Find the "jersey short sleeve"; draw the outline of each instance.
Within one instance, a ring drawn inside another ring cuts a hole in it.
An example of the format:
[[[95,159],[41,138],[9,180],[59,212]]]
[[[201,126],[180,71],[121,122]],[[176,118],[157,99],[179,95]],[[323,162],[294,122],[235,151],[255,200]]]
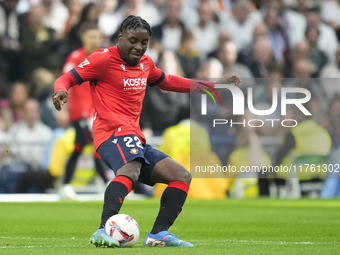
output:
[[[86,58],[85,59],[82,63],[77,66],[70,71],[73,76],[76,80],[78,84],[81,84],[86,81],[91,81],[100,80],[103,76],[104,75],[109,57],[109,52],[102,49],[95,52]]]
[[[150,57],[148,57],[149,61],[150,69],[150,71],[147,82],[149,86],[151,86],[152,87],[157,85],[163,81],[165,77],[165,73],[163,71],[156,67],[153,61]]]

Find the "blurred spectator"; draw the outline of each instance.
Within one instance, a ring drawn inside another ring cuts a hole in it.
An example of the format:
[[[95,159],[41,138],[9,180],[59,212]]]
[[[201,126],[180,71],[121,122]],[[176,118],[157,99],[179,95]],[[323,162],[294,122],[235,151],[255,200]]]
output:
[[[269,66],[267,70],[268,70],[267,76],[264,78],[269,78],[265,80],[264,81],[265,85],[260,89],[254,90],[254,98],[255,96],[254,102],[258,103],[262,103],[271,104],[273,101],[272,95],[272,90],[273,88],[277,88],[278,92],[280,91],[282,84],[281,86],[282,74],[282,66],[278,64],[274,63],[273,64]],[[280,105],[278,102],[278,110],[280,111]],[[280,115],[279,111],[278,115]]]
[[[39,102],[44,100],[47,96],[49,97],[51,96],[50,92],[53,91],[53,84],[56,78],[54,74],[52,72],[45,68],[39,68],[34,70],[30,77],[30,95],[33,95]]]
[[[46,27],[43,25],[43,21],[46,14],[45,8],[42,6],[35,6],[29,11],[28,22],[27,26],[24,26],[21,34],[22,54],[23,58],[24,56],[25,76],[28,78],[32,71],[39,67],[47,68],[55,72],[59,73],[62,63],[63,59],[58,50],[62,42],[61,40],[56,38],[56,34],[54,30]]]
[[[238,57],[238,62],[240,63],[248,66],[249,65],[253,62],[254,58],[254,52],[256,41],[260,38],[268,38],[268,31],[267,27],[265,23],[262,23],[256,26],[252,35],[252,40],[244,49],[239,52]]]
[[[316,26],[319,28],[320,34],[318,41],[318,45],[319,49],[325,52],[330,62],[335,62],[335,54],[338,48],[338,41],[334,30],[328,25],[322,22],[321,21],[319,10],[318,8],[315,8],[310,10],[307,14],[307,26]]]
[[[40,164],[40,168],[43,170],[48,170],[49,168],[49,164],[50,164],[53,151],[56,141],[63,136],[67,128],[69,128],[70,124],[70,118],[69,111],[67,107],[62,108],[57,114],[57,121],[58,125],[57,128],[53,129],[53,131],[51,139],[46,146]]]
[[[219,93],[223,105],[216,106],[213,100],[207,100],[207,115],[205,116],[201,115],[201,95],[195,93],[190,95],[190,118],[198,121],[200,125],[204,126],[210,134],[210,138],[212,145],[212,150],[218,155],[221,160],[225,160],[225,159],[230,153],[234,148],[234,138],[229,136],[230,126],[218,125],[213,128],[211,124],[213,121],[213,119],[229,119],[233,117],[232,108],[232,104],[233,100],[231,94],[229,90],[225,90]],[[222,63],[217,59],[211,58],[205,62],[199,70],[197,74],[197,78],[200,79],[212,81],[216,81],[219,80],[219,77],[223,77],[223,73],[224,71]],[[242,83],[244,80],[242,78]],[[232,144],[229,143],[232,141]]]
[[[225,31],[221,31],[219,34],[218,39],[218,44],[217,48],[208,54],[208,58],[218,58],[218,56],[217,55],[219,50],[225,42],[231,41],[231,37],[229,33],[230,32]]]
[[[167,74],[175,75],[183,77],[184,75],[184,73],[179,63],[178,59],[174,53],[170,51],[165,51],[163,52],[162,52],[159,60],[158,63],[159,68],[165,72]]]
[[[0,99],[6,97],[7,93],[6,94],[7,86],[7,73],[9,70],[8,64],[7,61],[4,60],[1,55],[2,55],[1,45],[0,46]]]
[[[142,0],[125,0],[122,5],[115,13],[119,22],[119,23],[124,20],[124,19],[130,15],[134,15],[139,16],[144,19],[149,23],[151,27],[153,27],[160,24],[162,20],[162,16],[160,12],[156,9],[155,5],[150,1]]]
[[[180,18],[182,22],[183,22],[187,29],[192,30],[199,22],[199,16],[197,12],[197,8],[199,4],[199,1],[186,1],[180,0],[182,1]]]
[[[311,74],[313,71],[313,67],[310,62],[306,59],[299,59],[295,61],[293,66],[294,74],[294,78],[311,78]]]
[[[181,4],[180,0],[175,0],[171,1],[168,1],[166,7],[166,13],[163,22],[159,25],[152,28],[154,35],[161,43],[164,50],[169,50],[175,52],[180,46],[183,35],[185,28],[184,24],[179,20],[180,16]]]
[[[314,67],[308,60],[304,59],[300,59],[294,62],[294,78],[305,78],[303,79],[293,79],[292,81],[294,85],[294,86],[308,89],[311,93],[313,95],[311,96],[316,98],[318,103],[319,103],[319,111],[321,112],[326,111],[327,107],[328,109],[328,104],[325,98],[327,98],[327,95],[324,88],[320,82],[320,81],[315,79],[311,79],[311,76],[314,71]]]
[[[332,134],[332,138],[336,145],[337,146],[339,145],[340,131],[340,96],[339,94],[335,94],[331,99],[329,106],[329,110],[328,112],[330,117],[330,121],[332,126],[332,130],[334,132],[330,134]]]
[[[20,46],[19,41],[19,32],[20,28],[19,17],[18,13],[16,11],[16,7],[19,1],[20,0],[5,0],[1,2],[0,3],[0,34],[1,44],[3,48],[7,49],[11,49],[18,50]]]
[[[221,62],[217,59],[215,58],[211,58],[207,61],[206,61],[198,71],[196,77],[199,78],[197,79],[214,81],[214,79],[218,79],[223,76],[223,66]],[[191,117],[194,116],[196,120],[200,120],[206,116],[202,117],[200,113],[201,109],[201,102],[200,95],[193,95],[190,99],[194,106],[196,106],[190,109],[191,115],[192,113]],[[224,103],[220,108],[214,107],[215,106],[213,101],[208,99],[207,104],[207,108],[208,114],[207,114],[211,119],[212,120],[219,109],[223,112],[225,105]],[[223,91],[220,95],[222,99],[223,102],[228,102],[223,100],[223,95],[224,95]],[[209,133],[211,134],[211,130],[209,130],[210,126],[207,127]],[[227,110],[228,111],[229,107]]]
[[[82,45],[81,37],[79,31],[82,24],[86,21],[90,21],[98,23],[98,11],[96,7],[93,3],[88,3],[90,4],[85,5],[81,13],[81,15],[79,20],[71,29],[67,35],[67,47],[66,56],[69,54],[73,51],[81,47]]]
[[[29,171],[23,174],[21,181],[24,185],[16,184],[17,192],[25,192],[29,187],[29,192],[35,191],[36,192],[43,192],[48,188],[55,187],[59,184],[58,179],[63,176],[65,169],[65,164],[73,150],[74,144],[75,132],[73,128],[64,129],[68,126],[69,121],[67,108],[63,108],[57,115],[58,123],[60,127],[54,130],[52,139],[50,140],[45,148],[42,160],[40,164],[40,169],[33,171]],[[89,163],[93,152],[93,147],[89,146],[85,146],[81,161],[77,166],[75,179],[72,183],[79,186],[83,186],[89,184],[89,182],[93,180],[95,173],[92,168],[92,164]],[[21,191],[17,189],[21,189]]]
[[[317,123],[327,130],[332,139],[332,149],[336,149],[339,145],[340,139],[339,133],[337,133],[337,130],[334,130],[331,118],[331,115],[327,112],[323,112],[325,113],[320,114],[316,120]],[[317,106],[317,103],[315,103],[315,106]]]
[[[338,30],[340,26],[340,8],[339,1],[337,0],[330,0],[326,1],[321,1],[320,6],[320,13],[322,20],[330,25],[334,30]]]
[[[202,58],[204,58],[211,52],[216,49],[217,45],[217,41],[219,33],[218,23],[214,19],[214,12],[211,5],[209,1],[201,1],[198,8],[199,22],[192,30],[195,36],[196,40],[196,44]]]
[[[254,77],[255,78],[263,78],[267,77],[268,73],[268,68],[272,65],[274,61],[272,53],[271,44],[268,38],[261,38],[256,41],[255,45],[254,54],[254,59],[252,63],[248,66]]]
[[[334,63],[329,63],[326,65],[324,67],[321,71],[320,76],[320,78],[340,78],[340,48],[339,48],[336,53],[336,62]],[[329,93],[329,95],[332,95],[332,93]]]
[[[273,104],[273,93],[274,87],[277,91],[277,94],[280,95],[282,84],[282,66],[276,63],[272,63],[268,68],[268,73],[267,78],[259,81],[261,82],[253,91],[253,96],[254,108],[260,110],[270,109]],[[265,122],[264,126],[259,128],[258,129],[260,135],[275,136],[279,136],[282,129],[281,125],[273,124]],[[266,119],[281,119],[281,99],[282,98],[278,97],[277,104],[277,108],[272,114],[264,116],[256,116],[264,121]]]
[[[60,126],[53,131],[51,138],[44,149],[44,153],[43,153],[39,167],[32,171],[31,169],[21,174],[14,191],[16,193],[26,193],[33,190],[37,192],[44,193],[49,188],[53,188],[56,180],[58,176],[53,175],[49,169],[49,165],[56,142],[56,141],[60,139],[69,125],[69,117],[68,112],[66,108],[65,108],[58,112],[57,116],[58,126]]]
[[[279,12],[279,22],[281,26],[287,34],[288,35],[289,45],[292,48],[294,48],[296,44],[304,39],[304,35],[306,26],[306,20],[305,15],[294,10],[286,7],[286,4],[284,0],[270,0],[265,6],[263,9],[272,8],[277,9]]]
[[[0,167],[1,169],[2,165],[4,162],[3,158],[8,154],[9,150],[8,151],[9,141],[9,136],[7,131],[6,133],[6,126],[4,121],[0,115],[0,156],[1,162]]]
[[[255,197],[259,195],[269,195],[269,191],[268,180],[263,178],[269,178],[266,176],[259,176],[261,179],[257,179],[258,175],[255,173],[245,174],[239,173],[242,166],[258,166],[267,165],[271,164],[271,160],[268,154],[263,149],[255,128],[247,126],[247,128],[242,128],[237,137],[236,149],[231,153],[226,164],[236,168],[238,172],[232,173],[228,173],[228,178],[230,178],[228,190],[230,195],[231,192],[234,197],[240,198],[249,197]],[[247,119],[246,121],[255,117],[247,110],[245,118]]]
[[[149,46],[145,54],[149,56],[154,61],[152,62],[157,63],[160,55],[162,51],[162,46],[159,40],[152,38],[151,38],[149,42]]]
[[[40,168],[43,170],[47,170],[49,169],[49,165],[51,161],[52,152],[56,142],[65,132],[68,127],[69,129],[70,123],[69,114],[69,110],[66,106],[60,111],[58,111],[57,116],[57,128],[53,129],[53,131],[51,139],[46,146],[40,164]]]
[[[293,51],[293,61],[296,61],[300,59],[307,59],[308,57],[309,49],[309,45],[307,41],[302,41],[298,43],[295,48],[295,51]]]
[[[172,92],[163,91],[156,87],[152,88],[147,88],[146,92],[140,120],[142,131],[146,137],[150,137],[153,135],[161,135],[164,130],[168,127],[177,124],[181,120],[189,117],[189,99],[188,94],[180,94]],[[158,65],[165,73],[174,75],[183,76],[183,72],[178,61],[173,53],[169,51],[164,51]]]
[[[198,70],[200,66],[200,63],[199,52],[196,47],[195,38],[194,34],[190,31],[186,30],[182,36],[181,43],[180,47],[178,48],[177,55],[178,58],[185,75],[186,78],[193,78]]]
[[[120,20],[118,20],[118,16],[113,14],[117,6],[118,2],[117,0],[100,0],[98,4],[99,9],[98,22],[98,26],[103,35],[103,36],[108,38],[114,34],[117,31]]]
[[[336,63],[328,63],[321,71],[320,76],[320,80],[327,94],[328,98],[328,99],[332,99],[335,96],[340,94],[340,80],[337,78],[340,78],[340,50],[339,48],[336,54]],[[340,127],[340,123],[339,121],[339,125]]]
[[[250,11],[250,0],[240,0],[235,2],[233,6],[233,12],[234,16],[227,19],[221,22],[222,29],[227,31],[230,33],[232,41],[236,44],[238,53],[239,52],[244,49],[251,41],[253,32],[256,26],[262,22],[262,18],[257,10]]]
[[[292,127],[285,137],[285,144],[278,150],[275,161],[277,165],[289,166],[291,164],[296,164],[297,159],[302,156],[309,156],[306,162],[300,164],[308,163],[308,160],[313,160],[313,157],[327,156],[330,151],[332,142],[327,130],[318,124],[308,116],[304,115],[297,107],[293,107],[294,119],[299,123],[294,127]],[[283,179],[283,181],[279,179],[276,180],[280,190],[282,190],[282,185],[284,185],[287,178],[297,177],[301,180],[308,180],[314,178],[321,177],[326,174],[315,171],[308,171],[304,168],[301,172],[296,172],[297,176],[291,176],[292,173],[281,171],[275,174],[279,177]]]
[[[221,62],[217,59],[213,58],[210,58],[209,60],[205,62],[203,66],[198,70],[197,74],[197,78],[200,79],[204,79],[204,80],[217,78],[222,77],[223,73],[223,66]]]
[[[38,101],[40,105],[41,119],[42,123],[43,123],[52,129],[56,129],[57,125],[56,117],[57,113],[51,100],[51,94],[53,93],[54,89],[53,85],[56,77],[52,72],[44,68],[37,68],[32,74],[30,78],[31,84],[31,93]]]
[[[298,12],[304,15],[306,15],[310,9],[311,8],[312,8],[314,4],[313,5],[313,1],[305,0],[296,0],[295,3],[295,5],[293,9]]]
[[[323,185],[323,187],[321,191],[320,197],[324,199],[336,198],[340,198],[340,172],[334,171],[327,173],[327,177]],[[340,157],[340,148],[339,145],[333,156],[331,159],[330,163],[334,166],[336,165],[340,165],[339,159]]]
[[[20,82],[16,82],[13,86],[10,94],[9,101],[2,99],[0,111],[2,119],[3,119],[5,126],[5,130],[8,130],[14,123],[24,119],[25,115],[25,111],[24,106],[29,96],[28,89],[26,85],[24,83]]]
[[[83,8],[84,7],[81,1],[82,0],[64,0],[66,6],[69,12],[69,15],[65,25],[65,29],[64,33],[67,34],[68,34],[72,27],[77,24],[80,19]]]
[[[67,21],[69,16],[69,12],[65,5],[59,0],[41,0],[41,5],[45,8],[44,25],[46,28],[50,28],[57,32],[58,36],[63,36],[65,31],[65,25]]]
[[[4,86],[8,81],[13,82],[17,80],[22,78],[23,69],[22,64],[22,57],[19,52],[20,48],[20,43],[19,41],[21,25],[21,18],[17,12],[16,7],[18,3],[18,0],[5,0],[0,3],[0,95],[4,93]]]
[[[221,62],[223,66],[224,72],[223,71],[223,76],[233,74],[237,74],[241,79],[244,78],[253,78],[253,76],[248,67],[244,65],[237,63],[236,64],[237,56],[237,52],[236,45],[231,41],[230,41],[223,44],[218,53],[218,58]],[[240,84],[243,85],[245,84]]]
[[[46,145],[49,141],[52,135],[51,129],[45,125],[41,123],[40,118],[40,110],[38,102],[34,99],[29,99],[24,103],[25,118],[24,120],[13,125],[13,127],[9,131],[11,139],[11,144],[9,150],[12,156],[19,160],[29,163],[32,169],[38,169],[41,161],[44,149]]]
[[[294,75],[294,63],[299,60],[302,59],[302,60],[306,60],[308,59],[309,49],[309,45],[307,41],[302,41],[298,43],[297,43],[293,51],[291,52],[290,57],[284,64],[284,77],[287,78],[292,78]]]
[[[265,16],[265,23],[267,24],[268,28],[268,35],[271,42],[273,55],[277,63],[282,63],[288,59],[289,53],[289,40],[287,32],[285,28],[280,24],[279,19],[279,10],[276,8],[270,7],[267,12]]]
[[[307,27],[305,35],[307,40],[309,44],[309,53],[308,57],[311,62],[314,66],[314,70],[316,70],[312,73],[312,77],[315,77],[313,78],[319,77],[319,74],[322,68],[327,64],[328,60],[327,56],[324,52],[319,49],[317,44],[320,33],[318,27],[316,26],[309,26],[311,27]]]

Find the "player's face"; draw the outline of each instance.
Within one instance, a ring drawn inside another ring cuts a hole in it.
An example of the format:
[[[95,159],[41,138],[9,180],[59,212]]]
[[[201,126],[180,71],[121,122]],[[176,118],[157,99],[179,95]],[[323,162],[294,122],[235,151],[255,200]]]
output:
[[[103,39],[103,37],[99,29],[88,29],[82,36],[82,38],[83,46],[88,53],[89,54],[93,53],[95,50],[99,49],[102,43]]]
[[[150,37],[147,30],[142,28],[138,28],[136,29],[132,29],[123,31],[123,33],[120,33],[118,37],[119,41],[120,49],[122,56],[126,63],[132,66],[137,66],[141,58],[144,54],[147,49]]]

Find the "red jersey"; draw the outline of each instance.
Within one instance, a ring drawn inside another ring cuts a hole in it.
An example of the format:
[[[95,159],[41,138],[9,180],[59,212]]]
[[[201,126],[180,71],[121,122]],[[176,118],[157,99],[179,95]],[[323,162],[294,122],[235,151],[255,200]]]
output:
[[[85,81],[90,81],[90,87],[93,103],[95,110],[93,126],[94,144],[96,149],[115,132],[116,136],[131,134],[136,134],[143,144],[145,139],[139,127],[139,121],[146,85],[155,82],[162,76],[162,71],[156,67],[150,57],[144,55],[137,66],[129,66],[121,57],[117,46],[106,49],[101,49],[93,53],[80,64],[70,71],[80,85]],[[84,101],[91,101],[89,95]],[[81,98],[76,99],[81,101]]]
[[[55,83],[55,92],[60,91],[66,91],[72,86],[76,84],[81,84],[86,81],[90,81],[90,90],[95,110],[93,128],[94,144],[96,151],[101,144],[109,139],[114,132],[116,136],[132,134],[136,134],[142,143],[146,142],[145,138],[140,129],[139,122],[146,86],[157,86],[163,90],[188,93],[191,92],[198,92],[202,93],[201,87],[210,90],[214,88],[214,82],[192,82],[188,79],[172,75],[167,75],[155,66],[150,56],[144,55],[137,66],[130,66],[122,59],[118,46],[109,48],[101,49],[95,52],[88,57],[80,64],[69,72],[58,78]]]
[[[83,119],[87,119],[94,115],[94,109],[93,104],[91,99],[90,88],[90,82],[85,82],[80,86],[76,86],[72,87],[69,91],[69,95],[68,99],[69,105],[70,121],[77,121]],[[68,57],[64,65],[63,69],[63,73],[66,73],[82,62],[88,55],[84,48],[79,48],[71,53]]]

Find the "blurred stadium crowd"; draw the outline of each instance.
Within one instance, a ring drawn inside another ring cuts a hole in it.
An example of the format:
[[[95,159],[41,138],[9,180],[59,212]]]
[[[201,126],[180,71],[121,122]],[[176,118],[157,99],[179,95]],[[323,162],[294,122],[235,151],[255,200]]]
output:
[[[153,29],[154,35],[146,52],[165,73],[200,79],[214,79],[235,73],[244,81],[241,87],[254,86],[256,90],[254,105],[271,104],[271,88],[284,86],[285,78],[304,78],[304,82],[295,85],[301,87],[309,87],[312,91],[312,102],[309,106],[313,114],[312,121],[326,131],[332,142],[328,149],[320,152],[321,156],[337,155],[340,142],[340,87],[334,78],[340,78],[340,1],[328,0],[151,0],[1,0],[0,5],[0,158],[0,187],[3,193],[21,190],[17,186],[21,173],[27,171],[51,171],[51,157],[58,134],[65,132],[69,125],[68,110],[59,113],[53,108],[51,96],[55,79],[61,75],[66,58],[82,45],[81,30],[83,24],[90,21],[96,23],[103,36],[101,47],[109,47],[117,44],[117,29],[122,20],[129,15],[138,15],[147,20]],[[280,143],[285,144],[287,129],[262,127],[257,129],[233,129],[209,130],[212,151],[218,155],[217,159],[224,164],[244,164],[245,157],[248,164],[272,163],[279,164],[285,155],[276,155],[280,150]],[[141,128],[147,139],[154,141],[169,127],[177,125],[182,120],[190,117],[190,104],[189,95],[163,92],[156,88],[148,88],[141,116]],[[213,114],[219,118],[232,118],[230,103]],[[54,168],[51,181],[62,176],[63,170]],[[68,152],[63,156],[57,157],[58,167],[63,167]],[[247,156],[253,154],[260,158],[262,149],[265,155],[261,163]],[[67,138],[71,141],[63,151],[72,151],[72,134]],[[261,188],[249,194],[270,194]],[[304,154],[315,156],[319,152],[311,150]],[[83,159],[84,168],[94,167]],[[319,147],[314,143],[310,143],[308,147]],[[272,82],[258,82],[267,78]],[[43,191],[48,187],[40,187]],[[241,149],[246,148],[250,153]]]

